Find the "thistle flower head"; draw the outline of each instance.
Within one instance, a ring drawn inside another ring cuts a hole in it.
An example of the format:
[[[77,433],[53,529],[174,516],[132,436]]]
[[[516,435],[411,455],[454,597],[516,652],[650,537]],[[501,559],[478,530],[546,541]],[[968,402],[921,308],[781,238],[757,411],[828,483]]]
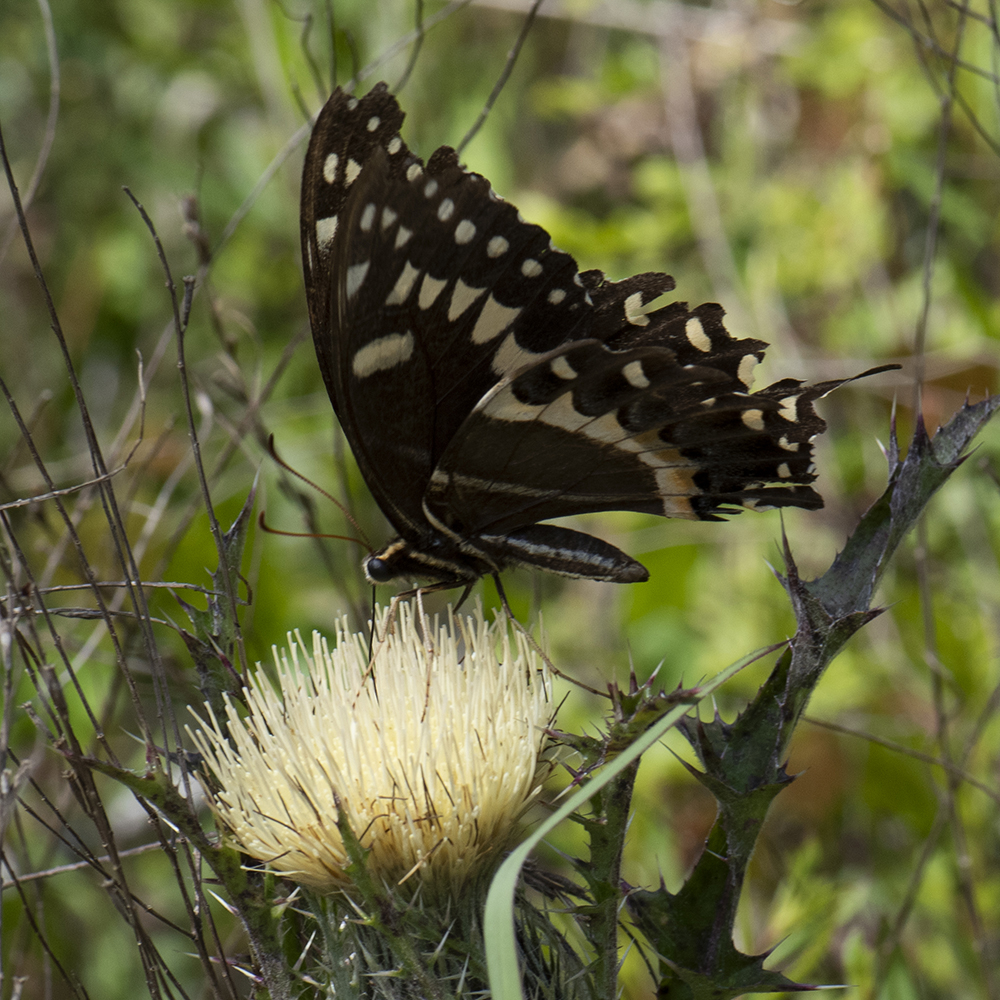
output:
[[[311,656],[297,632],[285,652],[275,649],[278,691],[258,668],[246,693],[247,713],[227,701],[225,726],[211,713],[193,737],[219,787],[211,794],[212,807],[244,852],[321,893],[349,887],[348,858],[338,827],[338,806],[368,853],[368,870],[396,882],[418,872],[422,881],[458,890],[469,878],[488,870],[516,833],[519,817],[538,792],[547,767],[543,753],[552,710],[550,677],[522,634],[512,643],[506,623],[487,624],[481,614],[421,630],[409,604],[401,603],[391,622],[384,613],[370,664],[367,638],[339,626],[334,649],[316,632]]]

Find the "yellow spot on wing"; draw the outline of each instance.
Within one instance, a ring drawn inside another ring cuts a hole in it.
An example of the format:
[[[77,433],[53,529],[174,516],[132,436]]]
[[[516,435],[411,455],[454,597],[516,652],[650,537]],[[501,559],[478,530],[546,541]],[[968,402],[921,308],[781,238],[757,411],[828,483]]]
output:
[[[705,332],[701,321],[696,317],[692,317],[686,321],[685,330],[685,335],[690,344],[698,350],[706,353],[710,351],[712,347],[711,340]]]
[[[494,339],[504,332],[521,313],[521,308],[507,307],[499,304],[491,294],[483,307],[472,333],[472,341],[476,344],[484,344]]]
[[[637,360],[627,363],[622,370],[622,373],[626,379],[633,387],[641,389],[647,388],[650,384],[650,380],[646,376],[643,370],[641,361]]]
[[[421,287],[418,301],[421,309],[427,309],[435,302],[438,296],[447,283],[447,279],[436,279],[427,274],[425,274]]]
[[[449,321],[453,321],[464,312],[485,292],[485,288],[478,288],[468,285],[459,278],[453,291],[449,307],[448,316]]]
[[[324,161],[323,170],[323,176],[325,181],[331,185],[336,179],[337,170],[339,162],[339,156],[335,153],[330,153]]]
[[[386,300],[386,305],[400,305],[408,298],[415,280],[420,273],[411,263],[407,262],[395,285]]]
[[[414,348],[414,337],[409,331],[404,334],[391,334],[378,338],[358,350],[352,359],[352,372],[356,378],[364,378],[381,371],[389,370],[409,361],[412,356]]]
[[[650,322],[649,317],[640,311],[643,303],[641,292],[636,292],[626,298],[624,305],[625,318],[630,324],[638,326],[646,326]]]
[[[336,215],[325,218],[318,219],[316,223],[316,237],[319,248],[323,251],[327,251],[334,238],[338,224],[338,217]]]

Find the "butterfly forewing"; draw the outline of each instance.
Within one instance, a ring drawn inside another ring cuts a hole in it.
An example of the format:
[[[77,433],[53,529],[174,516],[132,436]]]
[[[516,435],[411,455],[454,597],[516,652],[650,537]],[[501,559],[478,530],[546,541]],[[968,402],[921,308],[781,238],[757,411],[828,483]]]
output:
[[[576,576],[623,581],[645,579],[642,566],[600,539],[536,521],[588,511],[631,510],[704,520],[743,507],[823,505],[814,490],[810,440],[825,427],[811,401],[840,383],[805,386],[788,380],[751,395],[752,370],[763,356],[764,342],[733,339],[723,325],[721,307],[673,304],[649,313],[644,307],[674,286],[668,275],[648,272],[614,284],[595,271],[578,274],[574,259],[554,248],[545,230],[522,220],[515,207],[495,195],[486,179],[461,167],[453,150],[443,146],[425,164],[411,153],[399,135],[403,114],[383,83],[359,100],[336,91],[317,119],[304,166],[301,226],[307,297],[317,355],[330,398],[369,487],[401,536],[365,564],[373,580],[406,574],[467,581],[515,562]]]
[[[571,337],[587,299],[571,257],[552,249],[544,229],[521,222],[514,207],[494,196],[486,179],[461,169],[453,152],[440,149],[425,167],[414,158],[397,133],[403,116],[384,88],[377,88],[359,102],[336,94],[320,114],[304,169],[302,233],[310,313],[318,357],[331,398],[363,472],[384,511],[398,528],[421,531],[423,494],[436,462],[471,409],[507,368],[520,368],[544,351]],[[533,319],[528,325],[517,320],[527,311]]]

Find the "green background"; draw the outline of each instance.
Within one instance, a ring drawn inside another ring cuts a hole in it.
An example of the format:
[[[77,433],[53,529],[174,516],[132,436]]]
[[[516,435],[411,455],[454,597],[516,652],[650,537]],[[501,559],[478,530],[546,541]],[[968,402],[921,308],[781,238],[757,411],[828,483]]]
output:
[[[672,273],[680,300],[722,302],[731,332],[772,343],[757,380],[838,378],[893,360],[903,372],[843,388],[817,407],[831,425],[816,447],[824,511],[786,511],[783,523],[804,577],[821,573],[883,484],[892,404],[904,443],[912,430],[916,335],[926,308],[923,409],[931,430],[971,395],[996,391],[1000,318],[1000,173],[995,8],[981,0],[963,22],[952,4],[739,1],[729,4],[585,4],[535,22],[508,84],[463,159],[585,267],[619,278],[648,269]],[[206,587],[217,560],[191,462],[169,295],[151,236],[121,187],[126,184],[151,215],[176,283],[204,263],[190,223],[192,205],[212,261],[202,273],[186,338],[187,373],[213,503],[224,527],[235,517],[258,475],[257,506],[273,529],[357,535],[333,504],[281,471],[265,451],[269,433],[285,463],[350,502],[373,547],[390,536],[337,432],[309,341],[298,248],[298,185],[305,140],[289,146],[331,87],[328,10],[303,2],[60,1],[51,6],[7,0],[0,7],[0,126],[22,197],[39,162],[44,168],[27,212],[31,236],[120,501],[145,582],[177,585],[148,592],[177,718],[199,699],[193,668],[172,624],[184,623],[178,586]],[[845,997],[1000,997],[997,670],[998,575],[997,432],[988,429],[980,448],[931,506],[922,547],[902,550],[879,596],[888,611],[852,641],[821,684],[810,715],[854,730],[851,736],[804,724],[788,767],[802,777],[776,801],[753,862],[738,931],[744,952],[779,947],[771,962],[799,981],[852,984]],[[688,685],[795,628],[770,564],[780,566],[780,515],[748,513],[725,524],[675,522],[619,512],[579,520],[648,565],[651,582],[627,587],[508,572],[504,583],[522,621],[541,615],[558,667],[598,688],[629,673]],[[50,963],[56,959],[94,997],[133,997],[145,988],[132,937],[90,870],[52,875],[3,892],[3,974],[29,976],[28,995],[70,995]],[[79,410],[8,200],[0,200],[0,371],[58,488],[93,479]],[[360,578],[358,545],[275,535],[253,528],[243,571],[252,600],[242,617],[249,659],[265,659],[289,629],[330,631],[342,612],[359,628],[372,597]],[[422,155],[464,136],[494,86],[524,15],[483,4],[452,10],[426,33],[401,98],[407,143]],[[10,744],[35,781],[6,829],[5,858],[21,876],[76,862],[73,835],[100,856],[101,844],[70,795],[59,760],[20,706],[34,697],[31,671],[15,643],[6,702]],[[632,884],[680,886],[713,819],[713,802],[665,748],[643,760],[623,876]],[[3,512],[9,609],[32,578],[50,608],[93,608],[82,581],[81,564],[49,502]],[[334,2],[337,82],[365,66],[363,90],[381,78],[396,86],[413,52],[414,4]],[[144,766],[134,718],[102,624],[61,615],[55,626],[86,698],[122,761]],[[167,920],[186,920],[166,856],[154,850],[128,858],[132,892],[150,907],[147,929],[188,995],[200,995],[200,966]],[[110,603],[123,602],[103,512],[86,489],[67,495],[90,564]],[[7,406],[0,409],[0,505],[47,490]],[[153,841],[146,816],[123,790],[101,785],[122,849]],[[120,633],[149,718],[157,712],[136,630],[123,618]],[[766,660],[729,684],[717,707],[732,718],[767,673]],[[561,729],[594,727],[607,705],[572,693],[558,720]],[[26,618],[18,627],[65,683],[50,634]],[[626,997],[649,996],[649,983],[633,952],[625,969]],[[218,907],[223,946],[238,955],[246,946]],[[93,727],[70,690],[80,740],[91,747]],[[953,760],[956,777],[903,751]],[[571,828],[557,846],[582,849]],[[48,11],[57,59],[45,43]],[[446,10],[428,2],[425,20]]]

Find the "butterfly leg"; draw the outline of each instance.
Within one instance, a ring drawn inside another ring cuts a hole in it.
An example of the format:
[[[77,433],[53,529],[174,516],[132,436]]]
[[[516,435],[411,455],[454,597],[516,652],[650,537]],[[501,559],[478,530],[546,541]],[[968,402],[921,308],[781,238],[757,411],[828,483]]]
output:
[[[423,594],[426,592],[424,588],[416,588],[415,595],[418,615],[419,627],[424,643],[424,649],[427,654],[429,662],[434,650],[434,644],[433,633],[428,616],[424,610],[423,603]]]
[[[471,593],[475,583],[456,579],[438,582],[429,586],[413,588],[395,595],[391,599],[388,613],[385,618],[385,635],[378,635],[374,612],[375,602],[375,588],[373,587],[372,624],[369,646],[369,662],[373,661],[375,639],[380,646],[395,629],[396,611],[399,601],[417,598],[420,627],[423,634],[426,648],[431,652],[433,644],[425,624],[425,615],[422,603],[423,595],[463,586],[461,597],[451,612],[455,614]],[[510,614],[509,607],[506,612]]]
[[[509,605],[506,594],[500,579],[499,573],[495,572],[491,574],[502,606],[509,620],[513,623],[518,624],[514,615]]]
[[[470,582],[466,584],[458,601],[454,606],[453,613],[457,614],[458,611],[471,594],[474,584]]]
[[[596,689],[566,674],[556,667],[542,647],[531,633],[514,615],[510,607],[498,573],[492,573],[491,575],[495,584],[502,606],[508,619],[517,631],[521,632],[535,651],[553,674],[589,692],[605,698],[609,697],[607,692]]]

